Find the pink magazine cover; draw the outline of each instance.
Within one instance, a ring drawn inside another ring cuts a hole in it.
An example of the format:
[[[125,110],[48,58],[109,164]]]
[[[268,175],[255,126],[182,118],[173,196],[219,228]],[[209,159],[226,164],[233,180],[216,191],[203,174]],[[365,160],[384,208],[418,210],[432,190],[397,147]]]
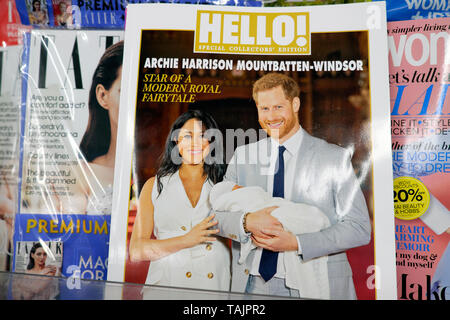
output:
[[[391,100],[391,123],[394,181],[394,205],[396,229],[396,254],[398,298],[404,300],[448,300],[450,296],[450,157],[450,107],[448,89],[450,82],[450,59],[449,32],[450,18],[402,21],[388,23],[388,37],[390,72],[389,76]]]

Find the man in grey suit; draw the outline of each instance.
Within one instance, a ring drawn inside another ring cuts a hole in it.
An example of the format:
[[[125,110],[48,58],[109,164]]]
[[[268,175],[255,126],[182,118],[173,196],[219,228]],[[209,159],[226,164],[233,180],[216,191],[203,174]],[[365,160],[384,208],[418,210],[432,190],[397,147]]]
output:
[[[253,96],[257,106],[259,123],[269,137],[237,148],[228,166],[225,179],[242,186],[259,186],[276,197],[283,197],[294,202],[315,206],[328,216],[331,226],[318,232],[296,235],[284,230],[280,223],[271,214],[275,207],[266,208],[253,212],[215,212],[221,236],[232,239],[232,291],[262,294],[302,297],[302,293],[285,285],[285,268],[283,262],[283,253],[289,251],[297,251],[300,260],[307,261],[319,257],[328,256],[328,275],[331,299],[356,299],[351,270],[345,250],[370,243],[371,226],[366,203],[351,164],[351,153],[347,150],[311,136],[300,127],[298,113],[300,104],[298,84],[290,77],[276,73],[269,73],[254,83]],[[252,241],[258,247],[250,253],[243,264],[238,263],[241,243]]]

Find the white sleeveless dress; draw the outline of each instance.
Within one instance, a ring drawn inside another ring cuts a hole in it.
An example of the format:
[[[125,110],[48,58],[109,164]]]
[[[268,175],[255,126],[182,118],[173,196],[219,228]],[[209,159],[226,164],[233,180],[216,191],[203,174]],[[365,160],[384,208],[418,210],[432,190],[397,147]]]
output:
[[[211,290],[230,291],[230,267],[231,253],[224,239],[217,237],[216,241],[200,244],[190,248],[184,249],[157,260],[151,261],[147,275],[146,284]],[[167,239],[186,234],[196,225],[209,215],[211,208],[209,201],[209,194],[213,184],[208,180],[204,183],[199,200],[195,208],[192,207],[177,171],[171,176],[162,177],[163,190],[158,197],[156,179],[152,191],[152,198],[154,209],[154,234],[157,239]]]

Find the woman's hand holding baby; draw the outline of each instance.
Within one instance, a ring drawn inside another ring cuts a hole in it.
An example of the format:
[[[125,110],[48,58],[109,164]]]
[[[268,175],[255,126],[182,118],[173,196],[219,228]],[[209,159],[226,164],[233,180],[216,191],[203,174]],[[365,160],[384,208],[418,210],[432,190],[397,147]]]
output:
[[[206,242],[215,241],[216,237],[210,236],[218,233],[220,229],[208,229],[218,224],[218,222],[212,219],[216,216],[213,214],[204,219],[200,223],[195,226],[186,234],[185,233],[183,241],[187,247],[192,247],[198,244]]]

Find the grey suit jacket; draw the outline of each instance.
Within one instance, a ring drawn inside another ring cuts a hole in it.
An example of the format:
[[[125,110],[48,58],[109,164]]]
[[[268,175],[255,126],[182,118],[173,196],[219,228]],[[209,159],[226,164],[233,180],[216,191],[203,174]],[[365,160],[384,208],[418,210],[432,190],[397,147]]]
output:
[[[359,184],[350,161],[352,155],[347,150],[314,137],[303,131],[303,138],[298,154],[295,172],[294,185],[291,200],[295,202],[309,204],[317,207],[325,213],[330,220],[331,226],[319,232],[298,235],[302,251],[302,257],[304,261],[327,255],[331,299],[356,299],[352,276],[352,272],[346,255],[345,250],[370,243],[371,226],[366,203]],[[254,143],[242,146],[237,148],[228,166],[225,179],[243,186],[259,186],[266,190],[270,147],[270,137]],[[241,219],[243,212],[215,212],[220,231],[219,235],[228,238],[232,239],[232,291],[244,292],[254,255],[254,249],[243,264],[238,264],[240,244],[251,240],[246,234],[242,232]]]

